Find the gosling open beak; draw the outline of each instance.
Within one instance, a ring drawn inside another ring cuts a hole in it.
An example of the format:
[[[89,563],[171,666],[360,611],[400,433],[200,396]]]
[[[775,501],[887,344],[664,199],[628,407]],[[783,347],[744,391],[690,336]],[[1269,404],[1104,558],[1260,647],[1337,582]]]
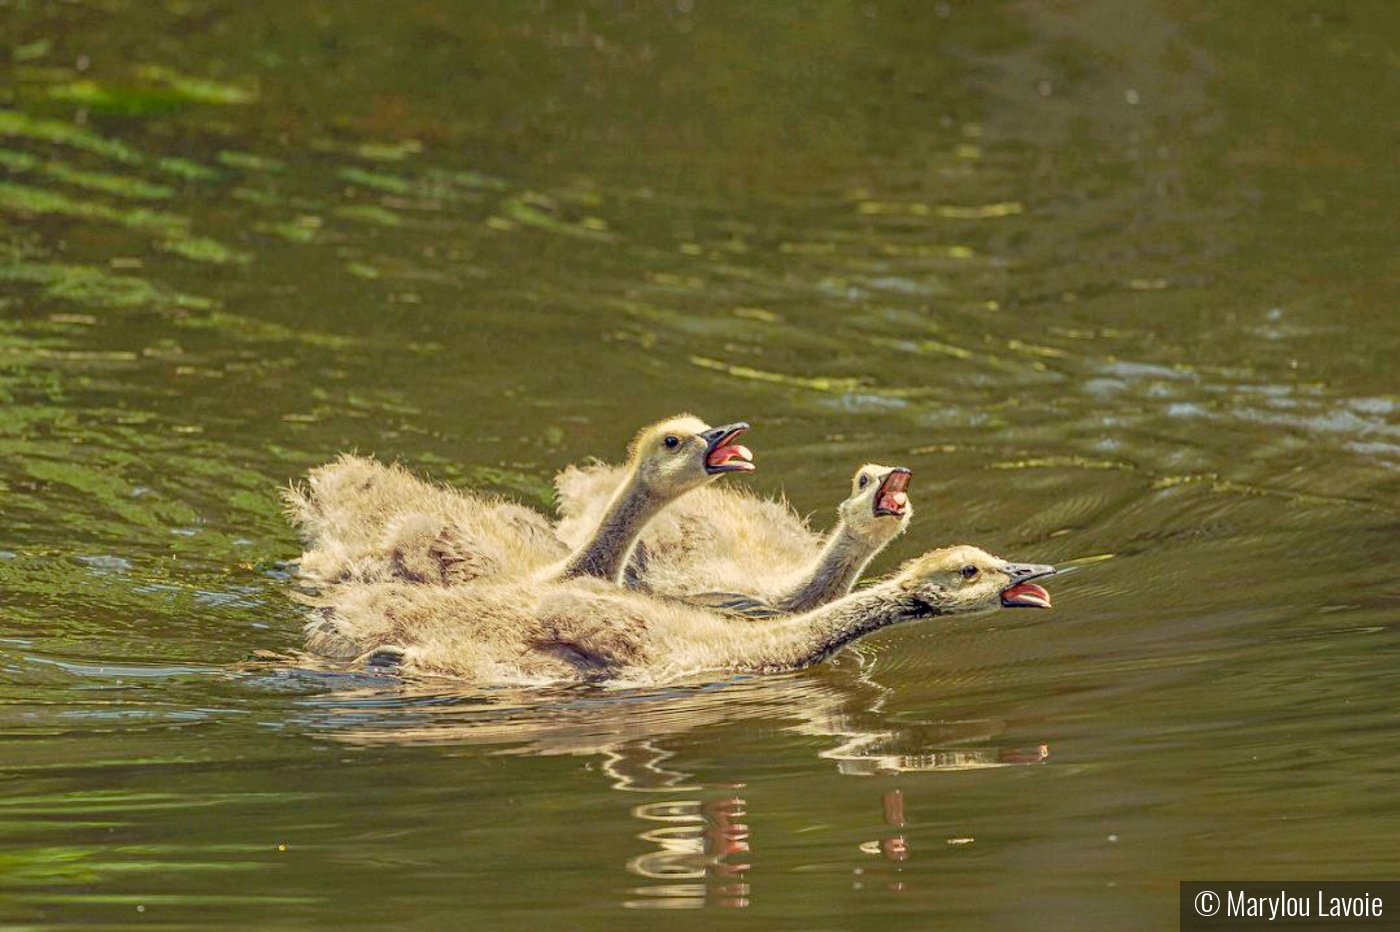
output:
[[[712,474],[733,471],[753,471],[757,468],[752,462],[753,454],[747,447],[732,442],[749,429],[750,425],[744,421],[712,429],[700,435],[708,443],[704,460],[706,472]]]
[[[1048,565],[1010,563],[1004,566],[1002,570],[1011,577],[1011,583],[1000,593],[1003,607],[1016,607],[1051,608],[1051,598],[1046,589],[1031,581],[1057,573],[1055,567]]]
[[[876,517],[887,516],[902,518],[906,513],[909,500],[906,492],[913,473],[907,468],[895,467],[882,478],[874,499],[873,513]]]

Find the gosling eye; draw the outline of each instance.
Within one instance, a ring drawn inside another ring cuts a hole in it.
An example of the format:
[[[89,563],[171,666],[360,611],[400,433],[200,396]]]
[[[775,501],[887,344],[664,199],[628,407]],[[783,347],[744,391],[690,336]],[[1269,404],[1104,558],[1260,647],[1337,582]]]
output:
[[[663,441],[666,448],[673,450],[679,446],[680,442],[679,438],[674,435],[667,435]]]
[[[970,564],[962,567],[959,574],[965,579],[971,579],[978,575],[979,569],[975,566]]]
[[[858,483],[858,487],[862,489],[868,485],[869,481],[869,477],[863,474],[859,479]]]

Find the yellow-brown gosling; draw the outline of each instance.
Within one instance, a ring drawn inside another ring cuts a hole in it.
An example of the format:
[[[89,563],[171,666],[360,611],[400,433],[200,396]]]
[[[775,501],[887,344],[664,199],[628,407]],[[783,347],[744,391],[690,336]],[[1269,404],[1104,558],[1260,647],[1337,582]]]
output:
[[[743,422],[712,428],[693,416],[684,415],[644,428],[631,443],[625,474],[592,530],[560,567],[546,574],[547,578],[567,579],[586,575],[619,583],[644,527],[671,502],[729,472],[754,470],[749,448],[733,442],[750,427]]]
[[[1050,566],[1009,563],[975,547],[963,545],[930,552],[905,564],[895,576],[802,614],[747,621],[612,586],[599,579],[573,579],[554,582],[485,580],[448,588],[417,586],[395,582],[335,587],[319,602],[306,629],[311,650],[343,659],[392,657],[407,674],[455,677],[481,685],[593,681],[623,685],[659,683],[698,675],[737,672],[767,673],[797,669],[820,662],[854,639],[896,623],[1002,607],[1050,607],[1050,595],[1033,581],[1054,572]]]
[[[307,546],[300,560],[300,575],[309,581],[321,585],[350,580],[364,582],[397,578],[415,582],[456,583],[507,571],[525,572],[566,557],[570,550],[556,538],[552,523],[537,511],[514,502],[421,479],[398,464],[385,464],[364,456],[345,453],[332,462],[309,471],[305,484],[293,486],[283,493],[288,516]]]
[[[591,527],[569,546],[559,541],[550,522],[538,512],[508,500],[442,486],[415,477],[402,467],[348,454],[310,472],[306,486],[290,488],[285,495],[290,519],[308,542],[301,561],[301,575],[315,583],[399,579],[410,582],[450,585],[505,574],[533,574],[542,579],[588,576],[616,579],[645,523],[673,499],[727,472],[754,470],[751,451],[733,441],[749,427],[743,422],[713,429],[693,416],[681,415],[644,428],[632,442],[623,480],[600,509]]]
[[[850,496],[838,506],[838,523],[824,536],[816,534],[785,502],[764,500],[740,489],[711,487],[685,497],[647,526],[626,576],[629,584],[655,593],[698,600],[710,606],[749,607],[764,612],[801,613],[848,593],[875,555],[907,528],[913,512],[907,491],[911,474],[907,468],[865,464],[852,476]],[[556,534],[570,542],[598,521],[597,514],[622,477],[619,468],[604,465],[567,469],[555,479],[562,516]]]

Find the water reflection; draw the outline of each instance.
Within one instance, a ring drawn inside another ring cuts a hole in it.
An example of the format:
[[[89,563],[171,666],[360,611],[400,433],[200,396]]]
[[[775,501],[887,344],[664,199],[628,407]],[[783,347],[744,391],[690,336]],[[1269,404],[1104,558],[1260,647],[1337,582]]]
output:
[[[274,678],[317,677],[338,687],[304,699],[305,724],[332,741],[361,746],[408,745],[456,745],[488,748],[491,754],[594,757],[614,790],[634,792],[673,792],[697,790],[693,774],[676,763],[668,742],[683,747],[688,736],[729,723],[753,719],[778,723],[781,731],[828,740],[817,756],[835,762],[839,773],[855,776],[990,768],[1042,763],[1050,756],[1049,744],[1004,748],[994,743],[1006,726],[998,720],[910,721],[884,712],[888,690],[863,673],[848,673],[849,665],[834,676],[801,674],[649,689],[560,688],[479,690],[443,682],[405,681],[375,672],[337,673],[304,666],[288,669],[276,660],[241,669]]]
[[[896,731],[860,734],[821,755],[837,761],[839,772],[848,775],[868,776],[884,774],[972,770],[1044,763],[1050,756],[1050,746],[1044,743],[1032,748],[971,745],[975,741],[991,741],[999,729],[999,723],[974,721],[903,726]]]
[[[602,768],[609,778],[614,789],[625,791],[651,792],[668,790],[679,791],[695,790],[700,787],[687,785],[692,776],[688,773],[670,768],[665,763],[676,754],[657,746],[649,739],[601,750]]]
[[[402,745],[460,748],[466,754],[588,758],[584,780],[601,778],[616,792],[656,796],[627,809],[643,849],[628,856],[624,870],[646,882],[629,888],[624,907],[639,909],[743,908],[752,903],[749,804],[746,766],[686,763],[684,754],[711,731],[745,722],[774,726],[779,733],[820,740],[814,757],[833,762],[837,774],[860,777],[973,771],[1044,763],[1050,756],[1048,743],[1022,748],[997,743],[1006,726],[999,720],[907,721],[884,710],[889,692],[854,663],[823,675],[804,674],[649,690],[564,689],[467,691],[440,683],[406,682],[373,673],[336,673],[273,661],[244,671],[273,680],[308,677],[332,689],[303,697],[304,724],[331,742],[367,748]],[[903,789],[882,789],[879,808],[889,832],[859,847],[896,866],[911,858]],[[892,892],[905,889],[902,879],[885,884]]]
[[[623,902],[625,907],[679,909],[712,906],[739,908],[749,906],[750,887],[745,878],[749,869],[749,826],[740,820],[746,815],[746,801],[737,795],[706,802],[696,799],[676,800],[638,805],[630,811],[637,819],[654,824],[639,834],[639,838],[657,848],[628,861],[626,870],[641,877],[658,882],[631,889],[636,898]]]
[[[892,892],[902,892],[906,889],[905,882],[898,876],[899,866],[910,858],[910,847],[903,830],[906,824],[904,796],[901,790],[891,789],[882,794],[881,803],[884,824],[894,830],[880,838],[863,843],[860,848],[863,853],[879,856],[894,866],[896,877],[885,882],[886,888]],[[857,880],[857,887],[862,886],[864,882]]]

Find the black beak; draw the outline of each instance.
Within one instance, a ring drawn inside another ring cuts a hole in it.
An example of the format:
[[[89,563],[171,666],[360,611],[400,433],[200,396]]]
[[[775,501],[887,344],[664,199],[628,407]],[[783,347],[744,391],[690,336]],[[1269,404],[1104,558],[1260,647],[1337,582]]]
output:
[[[732,441],[751,428],[747,422],[737,422],[708,430],[700,435],[707,444],[704,463],[706,472],[712,474],[733,471],[752,471],[756,468],[751,461],[752,455],[743,445],[735,445]]]
[[[903,467],[895,467],[882,478],[874,500],[873,513],[876,517],[884,516],[903,517],[907,505],[893,501],[892,496],[906,491],[912,476],[911,470]]]

